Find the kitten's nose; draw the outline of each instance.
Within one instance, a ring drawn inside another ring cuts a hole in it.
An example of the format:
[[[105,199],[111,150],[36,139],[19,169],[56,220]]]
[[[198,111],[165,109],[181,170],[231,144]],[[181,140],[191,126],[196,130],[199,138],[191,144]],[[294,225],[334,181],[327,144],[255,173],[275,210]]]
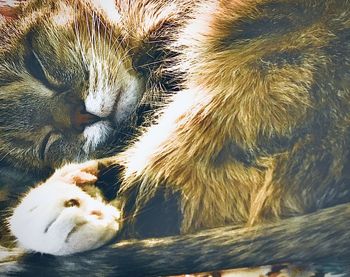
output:
[[[52,118],[52,125],[62,131],[73,130],[77,132],[83,132],[85,127],[94,123],[100,120],[99,117],[86,111],[84,103],[80,100],[70,95],[62,94],[55,98],[49,107]]]
[[[74,129],[78,131],[83,131],[85,127],[92,124],[96,122],[100,119],[99,117],[88,112],[83,108],[79,108],[81,109],[76,109],[72,111],[71,116],[71,122]]]

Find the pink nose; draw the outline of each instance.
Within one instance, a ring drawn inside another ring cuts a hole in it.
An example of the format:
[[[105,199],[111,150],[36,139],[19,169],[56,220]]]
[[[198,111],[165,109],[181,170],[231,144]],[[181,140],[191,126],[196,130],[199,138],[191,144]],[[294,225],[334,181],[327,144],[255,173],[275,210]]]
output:
[[[83,109],[78,109],[71,113],[71,120],[73,127],[77,130],[82,131],[85,127],[94,123],[98,121],[99,119],[99,117],[88,112]]]
[[[103,219],[103,213],[101,211],[97,210],[94,210],[89,213],[94,216],[95,216],[99,219]]]

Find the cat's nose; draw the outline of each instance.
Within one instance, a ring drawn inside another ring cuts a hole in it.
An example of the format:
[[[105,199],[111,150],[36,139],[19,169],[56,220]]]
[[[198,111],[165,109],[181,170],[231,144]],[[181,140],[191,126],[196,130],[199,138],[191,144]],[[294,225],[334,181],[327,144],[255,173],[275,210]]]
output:
[[[84,131],[85,127],[94,123],[102,119],[99,117],[86,111],[86,107],[82,101],[73,96],[62,93],[51,102],[49,107],[49,111],[52,117],[52,123],[54,127],[61,131],[67,131],[72,130],[80,133]]]
[[[79,108],[81,109],[76,109],[72,111],[71,116],[71,123],[74,129],[78,131],[82,132],[86,126],[90,125],[100,120],[100,118],[99,117],[88,112],[83,108]]]

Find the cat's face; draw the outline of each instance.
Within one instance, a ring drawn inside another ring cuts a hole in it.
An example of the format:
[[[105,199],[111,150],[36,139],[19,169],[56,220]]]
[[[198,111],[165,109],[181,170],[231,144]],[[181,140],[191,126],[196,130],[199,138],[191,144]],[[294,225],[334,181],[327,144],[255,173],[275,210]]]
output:
[[[80,161],[93,156],[124,125],[129,123],[143,95],[144,89],[144,79],[132,68],[131,48],[124,36],[118,13],[113,6],[102,9],[91,8],[89,4],[76,1],[38,1],[27,6],[17,18],[0,26],[0,160],[5,159],[17,165],[33,166],[37,168],[50,167],[57,167],[65,161]]]

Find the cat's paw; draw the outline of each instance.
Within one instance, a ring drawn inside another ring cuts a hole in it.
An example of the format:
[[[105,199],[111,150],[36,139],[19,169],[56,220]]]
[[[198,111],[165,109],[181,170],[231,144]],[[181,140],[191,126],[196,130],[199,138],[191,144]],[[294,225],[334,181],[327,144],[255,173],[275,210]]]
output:
[[[99,164],[98,160],[93,160],[80,164],[69,164],[64,166],[60,169],[56,170],[54,174],[46,181],[46,183],[63,182],[69,184],[74,184],[80,186],[92,184],[97,181],[97,176],[99,172]]]
[[[92,161],[84,164],[74,164],[66,166],[61,169],[56,171],[46,182],[30,190],[23,198],[19,204],[14,210],[13,214],[9,219],[9,224],[11,232],[17,239],[19,246],[29,250],[44,253],[58,255],[65,255],[97,248],[111,240],[116,234],[119,228],[120,213],[116,208],[105,203],[99,198],[90,196],[79,187],[93,183],[97,180],[96,176],[98,172],[97,162]]]

